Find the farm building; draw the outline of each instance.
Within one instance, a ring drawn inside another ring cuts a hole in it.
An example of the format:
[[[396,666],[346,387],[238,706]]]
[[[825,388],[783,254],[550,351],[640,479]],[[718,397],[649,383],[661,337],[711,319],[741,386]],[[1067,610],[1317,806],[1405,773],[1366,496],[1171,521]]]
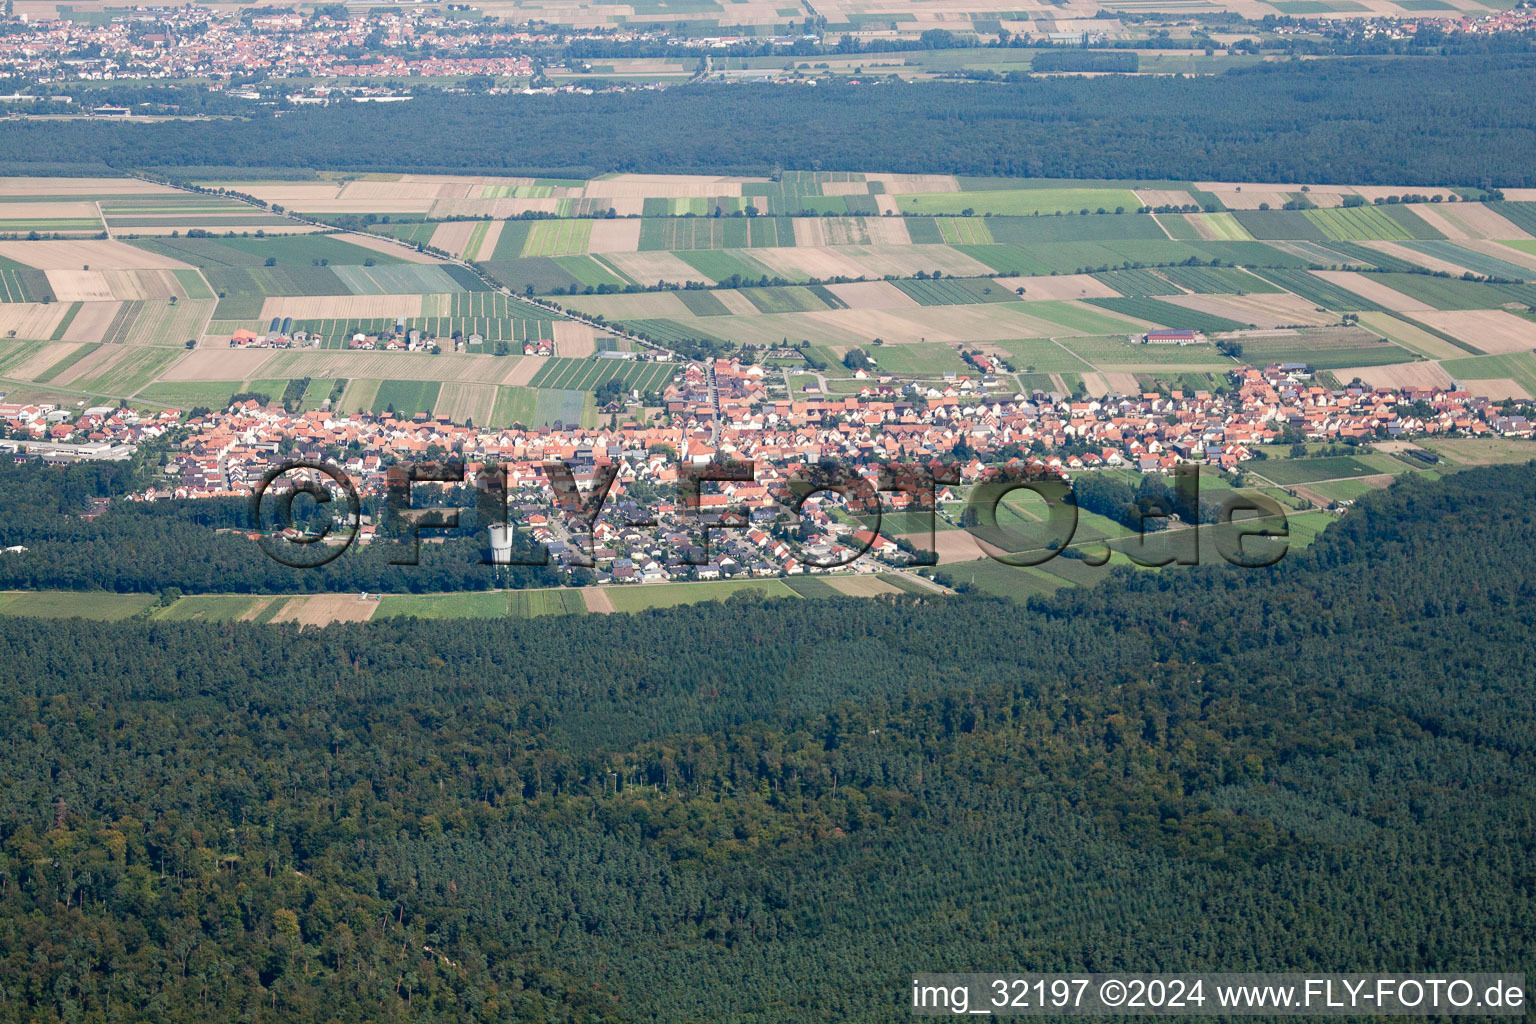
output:
[[[1201,340],[1201,335],[1196,331],[1184,329],[1180,330],[1173,330],[1155,330],[1147,332],[1142,338],[1143,344],[1161,344],[1184,345],[1194,344]]]

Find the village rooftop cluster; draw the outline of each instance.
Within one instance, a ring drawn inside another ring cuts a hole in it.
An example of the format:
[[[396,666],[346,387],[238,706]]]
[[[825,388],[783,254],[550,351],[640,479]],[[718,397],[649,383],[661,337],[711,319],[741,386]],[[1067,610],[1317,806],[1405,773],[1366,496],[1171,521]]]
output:
[[[248,497],[270,467],[301,457],[341,465],[364,495],[383,494],[390,465],[458,458],[472,471],[487,463],[506,466],[514,519],[566,566],[595,563],[601,580],[705,578],[736,573],[797,573],[867,551],[841,571],[874,571],[882,564],[903,564],[912,550],[896,536],[874,537],[825,498],[808,502],[796,545],[788,542],[774,489],[797,467],[832,461],[871,475],[884,463],[957,465],[961,484],[973,484],[1003,463],[1042,475],[1067,475],[1115,466],[1160,475],[1188,462],[1235,472],[1270,446],[1304,440],[1350,442],[1451,435],[1532,437],[1533,422],[1525,413],[1460,390],[1320,386],[1300,363],[1234,370],[1226,392],[1173,391],[1074,399],[1056,394],[988,394],[969,378],[916,386],[873,378],[856,395],[780,398],[769,385],[772,368],[723,359],[683,365],[664,391],[664,406],[651,423],[621,422],[602,428],[494,428],[453,424],[444,417],[344,414],[321,410],[297,413],[247,400],[220,411],[136,413],[128,409],[0,405],[8,447],[54,461],[119,457],[145,442],[164,438],[174,446],[165,483],[138,496],[146,500]],[[705,511],[739,510],[748,517],[743,529],[724,532],[701,569],[696,517],[685,516],[676,499],[680,468],[726,461],[753,462],[755,481],[720,485],[704,495]],[[545,462],[565,462],[585,492],[600,466],[612,463],[618,473],[595,530],[552,514]],[[957,497],[943,488],[939,508]],[[897,493],[892,508],[901,512],[906,496]]]

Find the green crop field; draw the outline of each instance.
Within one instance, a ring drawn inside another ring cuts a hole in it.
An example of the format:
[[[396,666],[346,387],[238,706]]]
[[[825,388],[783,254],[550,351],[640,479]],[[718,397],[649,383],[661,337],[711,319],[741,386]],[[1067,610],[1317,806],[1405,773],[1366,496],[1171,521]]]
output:
[[[1277,210],[1249,210],[1235,212],[1229,215],[1255,238],[1263,240],[1294,240],[1325,241],[1328,237],[1321,225],[1311,220],[1304,211]]]
[[[729,315],[731,310],[710,291],[697,289],[687,289],[676,293],[678,298],[689,310],[694,316],[710,316]]]
[[[984,279],[899,280],[891,283],[923,306],[955,305],[991,302],[1007,302],[1017,298],[1012,291],[992,280]]]
[[[1212,345],[1150,345],[1126,342],[1122,337],[1075,337],[1058,339],[1062,345],[1094,366],[1112,369],[1119,366],[1161,365],[1223,369],[1236,365],[1233,361],[1223,356]]]
[[[1139,333],[1142,329],[1138,324],[1104,313],[1076,301],[1039,301],[1017,305],[1013,307],[1031,316],[1061,325],[1068,332],[1074,334],[1110,334]],[[1122,300],[1133,303],[1138,300]]]
[[[409,417],[419,413],[431,413],[440,392],[440,382],[430,381],[386,380],[380,382],[371,407],[374,414],[382,414],[390,410],[401,416]]]
[[[726,282],[734,278],[745,281],[757,281],[767,277],[777,276],[769,268],[746,253],[736,250],[722,251],[696,251],[678,252],[678,257],[710,280],[717,282]]]
[[[201,406],[213,409],[224,409],[233,395],[244,390],[242,381],[225,381],[221,382],[156,382],[140,390],[134,398],[184,409],[189,409]]]
[[[34,591],[21,593],[12,592],[0,593],[0,614],[46,618],[81,618],[111,621],[125,619],[151,607],[157,599],[154,595],[91,592]]]
[[[605,592],[616,610],[620,612],[635,612],[714,600],[724,600],[733,594],[745,592],[759,594],[765,597],[799,599],[799,595],[782,580],[775,578],[756,578],[743,580],[727,580],[680,583],[644,584],[609,588]]]
[[[1080,372],[1093,369],[1093,365],[1061,345],[1048,339],[1015,339],[988,343],[1008,353],[1008,362],[1025,375],[1073,372]],[[1038,386],[1050,391],[1051,386],[1048,380]],[[1117,350],[1125,347],[1117,345]]]
[[[1526,352],[1464,358],[1444,361],[1441,365],[1444,370],[1458,380],[1508,379],[1515,381],[1530,395],[1536,395],[1536,355]]]
[[[1290,486],[1313,483],[1318,481],[1378,475],[1386,471],[1353,456],[1336,456],[1300,459],[1274,459],[1246,464],[1251,473],[1262,477],[1282,486]]]
[[[1130,189],[1045,188],[1041,189],[1002,189],[971,192],[935,193],[901,195],[897,199],[900,211],[911,214],[958,215],[970,209],[975,215],[1031,216],[1084,211],[1113,213],[1117,208],[1132,212],[1143,205]]]
[[[125,351],[120,357],[90,376],[70,383],[72,388],[117,397],[131,395],[157,378],[161,372],[183,355],[179,350],[155,347],[141,347]]]
[[[889,373],[911,377],[940,377],[944,372],[969,373],[974,374],[975,370],[962,360],[958,352],[951,346],[934,343],[919,344],[888,345],[868,349],[880,369]]]
[[[1221,267],[1175,266],[1160,269],[1157,273],[1172,283],[1194,293],[1211,294],[1277,293],[1282,290],[1270,282],[1239,268]]]
[[[1384,365],[1412,361],[1413,353],[1395,344],[1373,341],[1364,336],[1334,337],[1324,333],[1314,335],[1300,334],[1292,336],[1248,338],[1243,341],[1243,360],[1255,365],[1277,362],[1302,362],[1314,369],[1332,369],[1344,367]]]
[[[38,383],[49,383],[66,370],[94,352],[99,346],[95,344],[83,344],[33,378]]]
[[[695,217],[691,218],[648,218],[642,221],[639,243],[639,251],[679,251],[791,246],[795,244],[793,221],[786,217]]]
[[[1528,281],[1536,277],[1536,271],[1522,265],[1513,263],[1449,241],[1422,241],[1405,243],[1405,247],[1434,258],[1445,260],[1468,269],[1477,274],[1519,281]]]
[[[546,615],[586,614],[586,606],[579,590],[546,590],[492,591],[434,595],[384,595],[373,618],[412,617],[427,619],[506,618],[524,619]]]
[[[673,364],[598,358],[583,359],[569,358],[554,358],[546,361],[530,382],[531,387],[586,391],[595,390],[599,384],[614,378],[623,379],[629,388],[643,391],[660,388],[678,370]]]
[[[189,595],[180,598],[170,605],[156,610],[153,614],[153,618],[177,621],[225,622],[239,620],[251,610],[261,598],[255,595]]]
[[[1168,237],[1176,240],[1189,241],[1196,241],[1203,237],[1195,226],[1192,218],[1200,215],[1172,214],[1158,214],[1154,218]]]
[[[751,288],[741,290],[740,294],[746,298],[762,313],[791,313],[823,311],[830,307],[807,287],[791,286],[786,287]]]
[[[1457,278],[1441,277],[1424,274],[1406,274],[1388,273],[1373,276],[1373,280],[1440,310],[1460,310],[1497,308],[1509,304],[1536,305],[1536,285],[1528,284],[1497,285]]]
[[[1084,301],[1126,315],[1170,328],[1212,332],[1239,330],[1250,325],[1241,322],[1150,298],[1097,298]]]
[[[989,228],[987,220],[969,217],[948,218],[935,218],[932,222],[939,232],[940,242],[948,244],[990,244],[997,240]]]
[[[326,265],[402,264],[402,258],[349,243],[340,237],[322,234],[292,235],[209,239],[195,238],[136,238],[130,243],[141,249],[170,257],[199,268],[216,267],[262,268],[268,258],[276,259],[278,267]]]
[[[1179,294],[1181,290],[1164,277],[1153,271],[1147,270],[1118,270],[1093,274],[1094,278],[1109,286],[1127,297],[1146,297]]]
[[[1260,276],[1322,308],[1340,311],[1369,312],[1386,312],[1385,308],[1373,301],[1365,298],[1303,270],[1266,268],[1256,271]]]
[[[584,219],[574,220],[542,220],[533,222],[520,255],[524,257],[548,257],[585,254],[589,247],[592,221]]]
[[[1444,237],[1405,206],[1393,205],[1389,206],[1366,206],[1308,210],[1304,215],[1318,227],[1327,239],[1343,241],[1432,239]]]

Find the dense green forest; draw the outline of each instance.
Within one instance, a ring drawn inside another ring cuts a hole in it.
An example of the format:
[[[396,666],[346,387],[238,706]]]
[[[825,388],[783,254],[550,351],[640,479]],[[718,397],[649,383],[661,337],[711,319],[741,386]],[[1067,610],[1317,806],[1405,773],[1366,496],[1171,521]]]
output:
[[[1127,574],[1024,607],[985,599],[748,600],[631,615],[443,625],[411,620],[333,626],[0,620],[0,1021],[902,1021],[907,973],[926,970],[1526,970],[1531,966],[1536,814],[1533,744],[1536,465],[1470,470],[1433,484],[1413,478],[1366,497],[1318,542],[1268,570]]]
[[[414,565],[390,564],[410,557],[378,498],[364,498],[361,510],[381,525],[378,542],[356,545],[323,566],[298,570],[268,557],[249,532],[254,525],[248,501],[235,498],[147,503],[116,500],[98,508],[91,500],[116,498],[141,489],[154,475],[151,459],[140,457],[131,462],[52,467],[37,460],[0,462],[0,541],[28,549],[0,560],[0,589],[60,589],[152,593],[302,593],[391,590],[418,593],[552,586],[558,581],[548,566],[489,567],[488,527],[494,520],[467,485],[433,497],[423,488],[412,488],[418,508],[434,502],[460,510],[459,527],[451,532],[422,529],[420,536],[442,542],[419,544]],[[519,533],[514,539],[515,558],[533,563],[548,556]]]
[[[0,123],[0,148],[8,174],[67,165],[85,155],[116,168],[301,167],[318,169],[590,174],[612,171],[683,173],[765,173],[774,168],[1130,179],[1302,181],[1364,184],[1536,186],[1536,112],[1527,100],[1536,57],[1518,56],[1364,59],[1271,63],[1204,77],[1047,78],[1016,85],[890,84],[791,86],[705,86],[611,94],[516,97],[420,96],[403,105],[351,104],[252,119],[145,124],[15,121]]]

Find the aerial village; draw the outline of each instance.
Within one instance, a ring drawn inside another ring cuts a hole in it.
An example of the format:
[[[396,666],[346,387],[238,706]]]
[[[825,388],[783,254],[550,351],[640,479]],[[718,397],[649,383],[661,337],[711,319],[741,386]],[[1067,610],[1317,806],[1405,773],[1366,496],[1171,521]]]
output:
[[[914,547],[899,535],[874,534],[831,493],[813,496],[802,509],[796,544],[785,543],[781,484],[795,468],[832,461],[872,479],[881,463],[947,464],[958,468],[959,485],[936,488],[937,513],[954,522],[966,488],[1004,467],[1069,478],[1107,468],[1166,475],[1182,464],[1206,465],[1239,481],[1248,463],[1295,441],[1365,444],[1444,436],[1532,437],[1536,429],[1528,409],[1451,389],[1324,387],[1300,363],[1233,370],[1226,391],[1166,391],[1096,397],[990,392],[986,374],[918,385],[885,377],[871,378],[853,394],[786,396],[773,367],[722,359],[680,364],[656,409],[611,411],[603,427],[485,427],[454,424],[445,417],[298,412],[248,399],[218,411],[144,411],[99,406],[82,410],[0,404],[6,446],[20,459],[38,456],[53,462],[128,457],[139,444],[169,446],[165,483],[136,497],[148,501],[249,496],[270,467],[295,459],[325,460],[343,469],[362,495],[382,495],[391,465],[461,459],[470,475],[489,463],[506,467],[510,519],[566,566],[595,566],[599,583],[821,571],[868,572],[909,563]],[[700,511],[735,529],[715,532],[702,565],[697,516],[678,501],[679,469],[717,462],[751,462],[753,481],[705,485]],[[594,525],[556,511],[544,466],[564,461],[585,494],[602,467],[612,465],[615,479]],[[880,499],[886,511],[909,511],[907,494],[887,493]],[[359,540],[370,542],[376,525],[365,520]]]

